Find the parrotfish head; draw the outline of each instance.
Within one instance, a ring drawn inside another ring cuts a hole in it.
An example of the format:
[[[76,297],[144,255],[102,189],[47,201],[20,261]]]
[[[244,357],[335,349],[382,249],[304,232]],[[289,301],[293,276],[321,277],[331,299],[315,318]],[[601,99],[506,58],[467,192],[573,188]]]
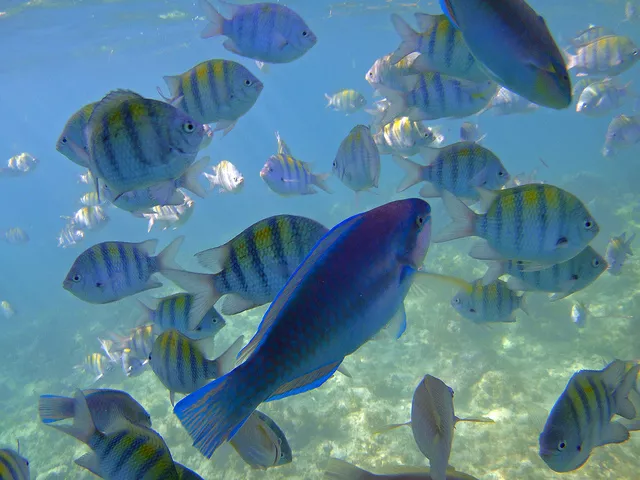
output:
[[[394,232],[397,238],[398,254],[400,261],[407,264],[413,268],[418,269],[422,267],[430,243],[431,231],[431,208],[428,202],[421,199],[413,198],[389,203],[385,207],[391,217],[395,219],[396,231]]]
[[[563,62],[559,62],[551,61],[549,70],[536,69],[536,73],[535,90],[534,94],[536,98],[531,100],[545,106],[556,109],[563,109],[569,107],[572,101],[572,90],[570,77]]]
[[[590,449],[580,439],[577,428],[570,428],[570,423],[567,423],[573,421],[570,413],[566,411],[567,416],[562,414],[565,409],[562,404],[560,409],[554,408],[539,439],[539,454],[543,461],[553,470],[557,472],[565,472],[572,471],[582,466],[588,460],[590,453]],[[569,400],[563,399],[563,403]]]
[[[172,106],[173,112],[169,122],[169,141],[173,150],[180,154],[191,155],[195,155],[199,150],[206,133],[203,124],[197,122],[184,112]]]

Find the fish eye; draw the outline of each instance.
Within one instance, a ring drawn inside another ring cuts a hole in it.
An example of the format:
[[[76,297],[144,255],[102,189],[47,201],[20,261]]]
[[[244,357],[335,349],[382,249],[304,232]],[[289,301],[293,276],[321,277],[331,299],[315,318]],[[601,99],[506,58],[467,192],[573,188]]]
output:
[[[598,267],[600,264],[600,262],[598,258],[594,258],[591,263],[593,267]]]
[[[586,219],[584,223],[584,227],[589,230],[592,228],[593,228],[593,223],[590,219]]]
[[[457,305],[460,304],[460,298],[458,297],[454,297],[453,302],[453,303]]]
[[[187,123],[183,124],[183,130],[187,133],[191,133],[195,130],[195,126],[194,124],[190,122],[185,122]]]
[[[68,143],[66,142],[68,141],[66,136],[64,136],[63,138],[62,136],[61,142],[64,144]]]
[[[505,172],[501,171],[499,171],[498,174],[501,178],[502,177],[505,175]]]
[[[245,85],[247,86],[251,86],[253,82],[251,80],[247,79],[244,82]]]
[[[302,35],[303,37],[307,37],[308,36],[308,32],[306,31],[302,31]]]
[[[96,287],[101,288],[103,285],[101,282],[96,282]]]
[[[75,282],[79,282],[81,280],[81,276],[79,274],[75,274],[72,278],[72,281]]]
[[[564,450],[566,447],[566,442],[563,440],[561,440],[558,444],[557,450],[558,449],[560,451]]]
[[[148,360],[151,361],[152,357],[152,356],[151,352],[148,357]]]
[[[332,163],[333,168],[334,167],[338,166],[337,165],[335,161]]]
[[[418,216],[416,219],[416,223],[419,227],[423,225],[425,221],[425,218],[422,216]]]
[[[371,72],[368,72],[368,76],[371,77],[373,77],[373,72],[369,71]]]

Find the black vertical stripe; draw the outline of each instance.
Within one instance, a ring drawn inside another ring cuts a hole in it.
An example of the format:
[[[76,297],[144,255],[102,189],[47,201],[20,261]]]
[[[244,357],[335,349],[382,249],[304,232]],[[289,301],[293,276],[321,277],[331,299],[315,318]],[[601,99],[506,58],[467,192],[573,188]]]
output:
[[[205,114],[203,103],[202,93],[199,85],[197,72],[198,66],[195,66],[189,73],[189,80],[191,92],[191,96],[196,110],[200,119],[203,119]],[[205,63],[205,71],[208,79],[212,75],[211,68],[211,61]],[[189,105],[188,99],[184,97],[183,104],[185,106]],[[183,109],[191,115],[190,108]]]
[[[171,333],[176,345],[176,361],[177,383],[184,391],[185,383],[185,371],[193,368],[193,364],[185,365],[185,356],[191,357],[189,350],[191,346],[183,337],[176,332]]]
[[[282,218],[271,217],[268,221],[269,230],[272,232],[272,243],[274,250],[274,254],[278,265],[282,267],[282,271],[288,275],[292,273],[287,261],[287,257],[285,253],[285,248],[283,242],[283,232],[280,230],[284,228],[285,223],[293,224],[296,220],[289,217],[280,217]]]
[[[296,260],[296,269],[309,253],[306,249],[301,240],[302,238],[299,222],[301,220],[298,218],[293,218],[290,225],[292,234],[291,242],[295,248]]]
[[[94,148],[91,149],[90,156],[93,160],[92,162],[97,169],[91,173],[96,177],[104,177],[107,172],[106,180],[122,179],[119,162],[112,144],[113,139],[117,137],[118,130],[121,126],[112,126],[109,122],[109,115],[103,113],[101,120],[102,129],[100,138],[94,138],[93,134],[89,139]],[[104,147],[98,151],[97,146],[101,144]],[[105,173],[105,168],[109,169]]]
[[[125,280],[126,284],[129,289],[132,287],[131,267],[129,264],[127,253],[124,244],[119,241],[116,245],[118,252],[123,271],[125,276]]]
[[[521,190],[516,193],[515,198],[514,218],[515,234],[514,243],[515,241],[515,247],[517,252],[521,252],[524,239],[524,219],[523,217],[525,205],[524,204],[524,198],[523,191]]]
[[[589,399],[587,394],[580,383],[576,381],[574,386],[580,400],[582,404],[585,415],[586,424],[587,426],[591,425],[592,417],[592,412],[590,406]]]
[[[229,256],[229,264],[231,267],[233,275],[235,280],[239,283],[241,292],[246,292],[248,287],[244,272],[240,264],[236,253],[235,248],[231,248]]]
[[[17,463],[13,457],[9,454],[4,452],[0,452],[0,471],[3,471],[2,465],[4,465],[4,470],[8,471],[8,475],[7,480],[19,480],[21,477],[20,472],[15,469],[14,466]]]
[[[255,241],[259,225],[254,225],[250,230],[248,235],[246,237],[247,247],[250,263],[250,267],[257,276],[262,287],[263,292],[269,294],[269,287],[268,278],[266,274],[262,260]]]
[[[136,436],[133,440],[118,457],[109,476],[117,478],[119,473],[124,469],[127,472],[138,463],[136,459],[131,460],[145,443],[145,439],[140,436]]]
[[[165,328],[176,328],[177,324],[176,319],[176,307],[177,301],[179,297],[173,296],[169,301],[168,318],[164,321],[162,326]],[[189,299],[190,295],[187,294],[183,296]],[[185,315],[188,315],[188,311],[185,307]],[[180,326],[182,327],[182,323]]]
[[[130,102],[124,102],[121,109],[125,134],[129,141],[129,144],[132,151],[133,160],[147,166],[153,165],[153,160],[147,158],[147,152],[142,147],[138,127],[139,129],[139,124],[135,123],[132,117]],[[151,111],[151,107],[146,100],[143,104],[146,109],[149,109],[150,121],[154,116]]]
[[[593,378],[588,375],[587,380],[594,393],[596,404],[597,411],[593,413],[599,414],[599,419],[600,425],[598,425],[598,430],[601,431],[608,424],[613,412],[607,411],[605,408],[604,400],[601,395],[601,393]],[[605,387],[605,396],[608,396]]]

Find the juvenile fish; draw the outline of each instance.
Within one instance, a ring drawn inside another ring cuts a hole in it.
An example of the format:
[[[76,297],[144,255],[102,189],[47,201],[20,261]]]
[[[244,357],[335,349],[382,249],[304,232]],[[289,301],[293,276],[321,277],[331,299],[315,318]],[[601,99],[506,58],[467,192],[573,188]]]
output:
[[[414,155],[421,154],[425,159],[429,157],[430,147],[436,147],[445,139],[435,128],[427,127],[421,122],[412,121],[407,117],[399,117],[390,122],[374,133],[372,136],[378,148],[380,155],[398,155],[406,158]]]
[[[27,233],[22,228],[18,227],[12,227],[5,231],[0,231],[0,236],[8,243],[16,245],[22,245],[28,243],[30,239]]]
[[[89,166],[85,156],[76,153],[77,149],[86,150],[86,141],[84,131],[87,125],[89,119],[97,103],[95,102],[86,105],[72,115],[66,123],[62,132],[56,143],[56,150],[67,157],[71,161],[82,167],[88,168]]]
[[[229,442],[243,460],[254,469],[265,469],[292,463],[292,452],[284,433],[272,419],[262,412],[255,410],[248,419]]]
[[[86,192],[80,199],[80,203],[84,205],[89,207],[98,206],[102,205],[104,203],[100,198],[99,200],[97,192]]]
[[[152,256],[157,244],[157,240],[149,240],[140,243],[118,242],[102,242],[91,247],[78,256],[63,282],[63,288],[78,298],[87,302],[101,304],[113,302],[137,293],[162,286],[160,282],[156,281],[151,278],[153,274],[167,270],[180,268],[175,262],[174,258],[185,237],[178,237],[156,256]]]
[[[577,49],[576,55],[569,55],[567,66],[568,69],[572,69],[579,75],[594,75],[617,76],[631,68],[640,58],[640,51],[631,39],[625,36],[611,35],[599,38]]]
[[[4,480],[29,480],[30,476],[29,461],[17,452],[11,449],[0,449],[0,478]]]
[[[466,121],[461,125],[460,130],[460,140],[478,143],[482,141],[487,135],[482,133],[478,124]]]
[[[610,122],[606,133],[605,142],[602,152],[603,156],[608,157],[612,157],[616,155],[620,149],[626,148],[640,143],[640,115],[631,116],[623,115],[617,115]]]
[[[571,318],[573,323],[579,328],[584,328],[586,325],[587,317],[589,312],[587,306],[581,302],[578,302],[572,305],[571,314]]]
[[[633,233],[627,240],[625,231],[620,236],[611,238],[607,246],[605,254],[608,265],[608,273],[615,276],[620,275],[622,267],[625,263],[628,257],[633,255],[631,248],[631,244],[634,240],[637,233]]]
[[[113,371],[114,365],[110,359],[99,353],[94,353],[85,357],[83,364],[78,365],[74,368],[78,369],[90,374],[94,375],[94,383],[101,379],[107,374]]]
[[[381,87],[385,87],[394,90],[403,90],[406,86],[406,76],[413,75],[420,73],[417,69],[413,68],[413,64],[420,54],[418,52],[414,52],[394,64],[391,61],[392,54],[386,55],[376,60],[370,69],[366,73],[365,78],[370,85],[376,90]]]
[[[371,135],[369,127],[357,124],[341,142],[333,163],[333,173],[348,187],[356,192],[378,187],[380,172],[380,155],[375,142]]]
[[[72,217],[62,217],[71,222],[74,226],[88,230],[97,231],[104,227],[110,221],[110,217],[105,212],[104,208],[100,206],[86,206],[75,212]]]
[[[8,301],[4,300],[0,303],[0,310],[5,318],[8,319],[12,318],[15,314],[16,313],[14,309]]]
[[[84,231],[78,227],[73,223],[69,223],[62,229],[58,237],[58,247],[65,248],[71,247],[81,242],[84,238]]]
[[[508,287],[506,282],[499,279],[485,285],[481,278],[467,285],[455,295],[451,301],[452,307],[462,316],[478,324],[498,322],[510,323],[516,321],[514,311],[520,309],[528,314],[528,310],[525,301],[524,295],[519,295]]]
[[[576,104],[576,112],[589,116],[601,116],[609,114],[612,111],[622,106],[624,99],[629,96],[628,84],[620,87],[608,78],[602,81],[592,83],[585,88],[580,95]]]
[[[7,176],[14,177],[23,176],[30,173],[38,166],[39,162],[37,158],[26,152],[24,152],[10,158],[8,161],[8,166],[0,169],[0,176]]]
[[[244,182],[244,176],[239,171],[235,165],[226,160],[222,160],[218,165],[212,167],[212,174],[206,173],[203,174],[209,182],[209,189],[214,190],[217,186],[221,194],[222,193],[227,192],[234,193],[238,193],[243,190]]]
[[[290,196],[314,194],[319,193],[315,187],[320,188],[328,193],[332,193],[325,181],[331,174],[316,174],[311,172],[309,164],[289,156],[278,154],[270,156],[260,172],[260,176],[272,191],[282,196]]]
[[[143,213],[142,216],[148,219],[148,232],[150,232],[154,225],[158,224],[162,231],[171,228],[175,230],[185,224],[192,216],[195,204],[193,200],[185,194],[183,194],[183,202],[179,205],[173,206],[167,205],[154,207],[150,213]]]
[[[325,93],[325,97],[327,101],[327,108],[332,108],[333,110],[345,112],[347,115],[354,113],[364,107],[367,103],[365,97],[360,93],[351,89],[345,89],[331,95]]]

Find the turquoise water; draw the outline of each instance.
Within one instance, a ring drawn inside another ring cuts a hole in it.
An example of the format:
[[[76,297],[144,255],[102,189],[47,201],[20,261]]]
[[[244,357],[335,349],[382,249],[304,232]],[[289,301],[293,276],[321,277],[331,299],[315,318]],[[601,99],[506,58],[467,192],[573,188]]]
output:
[[[75,388],[93,388],[92,377],[73,370],[88,354],[99,351],[98,338],[134,327],[140,314],[134,297],[106,305],[88,305],[62,289],[62,279],[82,249],[105,240],[139,241],[158,237],[161,248],[180,233],[187,237],[177,261],[189,270],[200,270],[192,254],[222,244],[258,219],[282,213],[308,216],[330,227],[353,214],[417,192],[417,187],[398,196],[394,191],[403,173],[384,155],[379,190],[356,198],[335,178],[329,179],[334,192],[286,199],[271,192],[258,175],[266,159],[276,151],[275,130],[279,131],[298,159],[312,162],[315,172],[329,172],[340,141],[356,123],[368,123],[371,117],[362,111],[349,116],[325,108],[324,94],[352,87],[374,101],[364,75],[376,59],[396,49],[399,40],[388,18],[393,11],[407,18],[415,12],[439,13],[437,2],[366,1],[336,2],[295,0],[289,3],[318,35],[318,44],[300,59],[260,73],[252,61],[226,52],[218,39],[200,39],[204,21],[198,6],[182,1],[0,1],[0,66],[0,160],[27,151],[41,161],[35,171],[20,178],[0,178],[0,230],[15,226],[25,228],[31,239],[27,245],[0,244],[0,299],[10,302],[17,314],[1,321],[0,446],[13,446],[19,438],[22,452],[30,460],[32,478],[91,478],[72,461],[88,450],[83,444],[39,424],[36,398],[45,393],[70,395]],[[207,478],[320,478],[328,457],[335,456],[371,470],[392,465],[427,465],[408,429],[375,436],[377,427],[408,420],[413,389],[427,372],[453,387],[457,415],[489,416],[497,422],[492,425],[465,424],[457,426],[450,464],[480,479],[541,479],[558,477],[538,456],[538,437],[547,415],[572,373],[582,368],[599,369],[614,358],[639,359],[638,323],[640,266],[634,256],[618,278],[605,273],[593,285],[565,300],[550,304],[542,294],[529,295],[530,316],[519,313],[517,323],[479,327],[459,317],[441,292],[411,292],[407,300],[408,330],[400,340],[382,339],[370,342],[344,361],[353,378],[338,375],[317,390],[260,407],[285,431],[295,457],[291,464],[264,472],[251,470],[226,444],[208,461],[197,452],[171,409],[167,392],[151,371],[132,379],[115,372],[96,386],[127,390],[151,413],[154,428],[165,438],[174,458]],[[257,103],[226,138],[217,135],[205,152],[214,164],[227,158],[246,176],[241,194],[212,194],[196,203],[193,217],[179,230],[146,232],[147,222],[111,207],[109,224],[74,248],[58,249],[56,237],[64,225],[61,215],[72,215],[88,187],[76,181],[82,170],[54,150],[56,141],[69,115],[113,89],[126,88],[155,99],[157,85],[167,92],[162,77],[180,73],[212,57],[230,59],[246,64],[266,85]],[[570,108],[561,112],[542,108],[529,115],[497,117],[488,112],[477,120],[486,137],[483,144],[494,151],[512,174],[537,170],[539,179],[566,188],[586,202],[602,229],[592,245],[602,254],[610,236],[640,229],[639,146],[624,150],[612,160],[600,154],[610,116],[589,119]],[[622,22],[625,1],[532,1],[561,46],[591,22],[610,27],[640,43],[640,23]],[[586,466],[564,477],[634,479],[640,470],[640,436],[636,432],[627,443],[597,448]],[[468,258],[469,240],[432,245],[426,259],[427,268],[471,280],[484,274],[484,263]],[[214,353],[219,353],[240,334],[253,335],[265,307],[227,318],[227,326],[216,336]],[[582,330],[572,324],[568,313],[575,299],[589,303],[594,316]],[[446,143],[457,141],[460,119],[432,122],[443,127]],[[449,221],[439,198],[432,201],[434,232]],[[640,92],[640,66],[619,77]],[[165,287],[139,295],[144,300],[178,291],[166,280]],[[632,114],[632,101],[616,113]]]

